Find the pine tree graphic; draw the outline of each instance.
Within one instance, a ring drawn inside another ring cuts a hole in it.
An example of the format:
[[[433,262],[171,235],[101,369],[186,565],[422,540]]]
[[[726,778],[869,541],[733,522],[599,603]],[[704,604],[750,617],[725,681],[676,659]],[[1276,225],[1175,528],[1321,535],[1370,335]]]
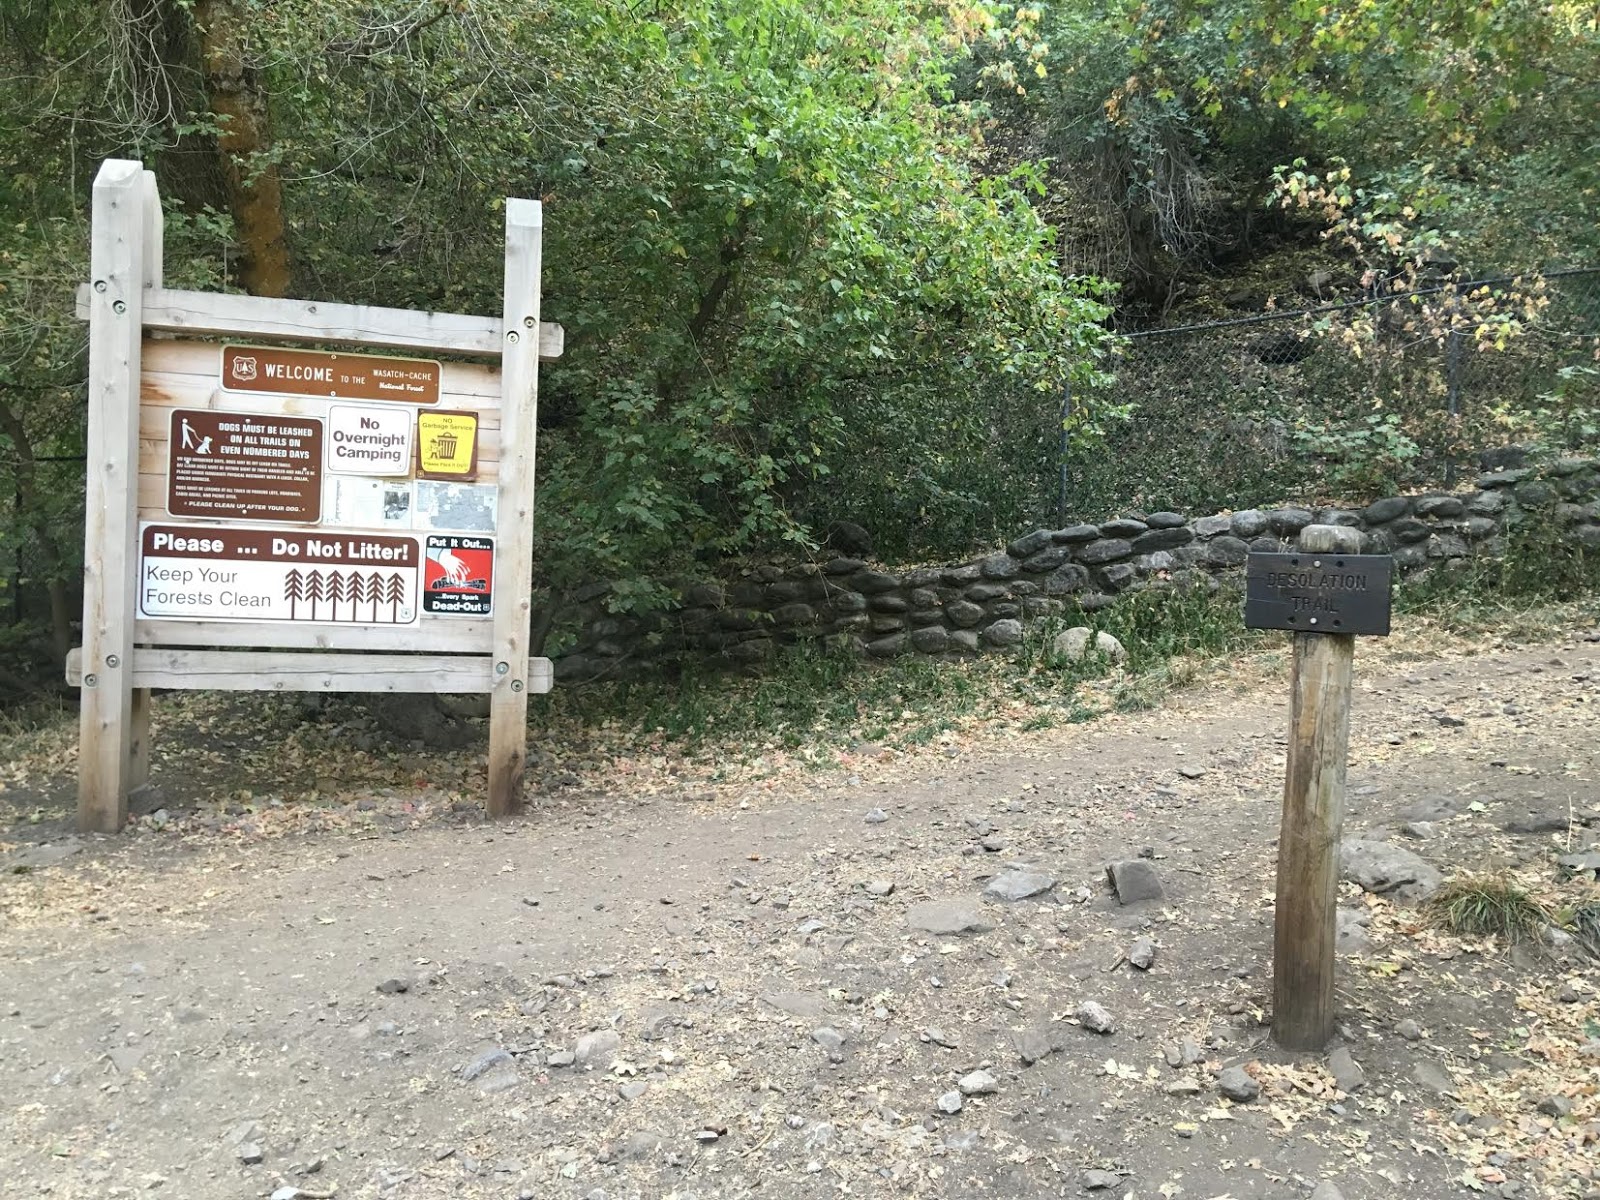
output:
[[[370,572],[365,579],[365,593],[372,606],[370,619],[373,624],[378,622],[378,605],[386,600],[382,577],[376,572]]]
[[[331,598],[334,604],[333,619],[338,620],[338,604],[342,602],[351,602],[350,620],[355,621],[353,589],[354,573],[337,572],[333,574],[330,588]]]
[[[370,598],[366,578],[357,571],[351,573],[350,580],[351,618],[352,622],[358,621],[357,608],[359,604],[367,602]]]
[[[308,576],[307,597],[311,602],[312,607],[311,616],[312,621],[316,619],[316,606],[318,602],[327,599],[329,595],[328,582],[320,570],[313,569]]]
[[[290,604],[290,620],[295,619],[297,604],[306,599],[305,578],[297,567],[291,567],[286,576],[284,597]]]
[[[399,574],[391,574],[386,581],[386,601],[391,604],[391,623],[398,623],[398,608],[400,603],[406,596],[405,581]]]

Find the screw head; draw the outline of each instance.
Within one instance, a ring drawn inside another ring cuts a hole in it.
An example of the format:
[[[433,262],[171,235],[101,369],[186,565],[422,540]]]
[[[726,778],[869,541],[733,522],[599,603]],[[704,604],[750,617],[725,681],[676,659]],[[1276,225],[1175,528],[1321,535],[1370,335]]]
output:
[[[535,328],[536,322],[534,317],[528,316],[523,319],[523,326],[530,329]]]
[[[126,310],[126,303],[120,299],[113,302],[113,311],[118,314],[123,314]]]
[[[524,689],[524,682],[521,680],[513,680],[511,686],[511,690],[515,693],[521,693]]]
[[[98,293],[104,293],[107,289],[107,283],[103,280],[95,280],[93,286],[94,290]]]
[[[106,665],[110,668],[117,668],[120,664],[120,657],[115,654],[111,654],[106,657]]]
[[[509,663],[502,661],[495,664],[494,671],[496,675],[503,676],[509,672]]]
[[[97,675],[91,673],[84,676],[82,685],[88,688],[92,688],[96,686],[98,681]]]

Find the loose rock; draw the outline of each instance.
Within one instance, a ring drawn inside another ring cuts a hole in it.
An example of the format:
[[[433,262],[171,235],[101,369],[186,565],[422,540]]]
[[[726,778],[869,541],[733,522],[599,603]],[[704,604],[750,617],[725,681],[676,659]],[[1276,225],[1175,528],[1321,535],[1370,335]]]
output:
[[[590,1033],[578,1039],[573,1052],[576,1063],[580,1066],[593,1066],[602,1070],[610,1067],[620,1049],[621,1037],[613,1030],[606,1029]]]
[[[1539,1113],[1559,1119],[1571,1115],[1573,1108],[1572,1101],[1566,1097],[1557,1095],[1549,1095],[1541,1099],[1537,1107]]]
[[[831,1053],[838,1053],[842,1050],[846,1040],[843,1034],[834,1028],[825,1026],[814,1030],[811,1035],[813,1041]]]
[[[1115,1028],[1114,1020],[1109,1012],[1099,1003],[1092,1001],[1085,1001],[1078,1006],[1075,1016],[1082,1027],[1096,1033],[1103,1034],[1113,1033]]]
[[[1135,941],[1128,951],[1126,956],[1130,965],[1140,970],[1149,970],[1153,964],[1156,952],[1156,948],[1152,938],[1142,937]]]
[[[907,911],[906,920],[910,928],[937,935],[957,935],[967,933],[982,933],[992,931],[995,927],[975,902],[968,900],[933,900],[915,904]]]
[[[1330,1055],[1329,1069],[1339,1090],[1348,1094],[1352,1094],[1364,1087],[1366,1080],[1364,1071],[1354,1059],[1347,1047],[1340,1046]]]
[[[1092,631],[1086,627],[1074,627],[1058,635],[1053,644],[1053,649],[1056,654],[1069,661],[1079,661],[1087,655],[1092,637],[1095,653],[1114,663],[1120,663],[1126,661],[1127,653],[1121,642],[1111,634]]]
[[[1370,947],[1370,936],[1367,929],[1371,917],[1363,911],[1357,911],[1340,908],[1336,915],[1336,951],[1340,953],[1358,953]]]
[[[937,1102],[937,1107],[939,1111],[947,1115],[953,1115],[960,1112],[963,1106],[962,1096],[959,1091],[949,1091],[940,1096]]]
[[[1412,1076],[1417,1083],[1440,1096],[1456,1096],[1456,1086],[1453,1079],[1445,1069],[1433,1062],[1422,1062],[1413,1067]]]
[[[1056,881],[1052,876],[1043,873],[1024,870],[1012,870],[995,877],[985,888],[985,894],[1004,901],[1017,901],[1045,893],[1055,887]]]
[[[1120,904],[1127,905],[1147,901],[1164,899],[1165,893],[1160,878],[1153,865],[1146,861],[1136,859],[1111,863],[1107,867],[1107,873]]]
[[[1118,1175],[1104,1170],[1095,1169],[1085,1172],[1082,1178],[1082,1185],[1085,1191],[1107,1190],[1118,1186],[1120,1179]]]
[[[865,823],[872,824],[877,824],[886,822],[889,818],[887,813],[880,807],[874,807],[867,812],[864,818]]]
[[[1218,1076],[1218,1087],[1220,1092],[1229,1099],[1239,1103],[1248,1103],[1259,1097],[1261,1090],[1260,1083],[1239,1066],[1225,1068]]]
[[[958,1089],[963,1096],[991,1095],[997,1092],[999,1087],[997,1079],[987,1071],[977,1070],[961,1078],[958,1082]]]
[[[1021,1031],[1015,1037],[1015,1045],[1019,1056],[1025,1065],[1032,1065],[1053,1053],[1058,1049],[1050,1030],[1036,1027]]]
[[[474,1058],[460,1068],[458,1073],[463,1081],[470,1082],[477,1080],[499,1065],[513,1063],[512,1056],[502,1048],[496,1045],[490,1045],[480,1050]]]
[[[1364,890],[1379,894],[1393,892],[1405,899],[1418,900],[1427,898],[1442,886],[1443,878],[1440,872],[1409,850],[1378,840],[1354,839],[1343,842],[1340,853],[1341,871],[1344,878],[1358,883]]]

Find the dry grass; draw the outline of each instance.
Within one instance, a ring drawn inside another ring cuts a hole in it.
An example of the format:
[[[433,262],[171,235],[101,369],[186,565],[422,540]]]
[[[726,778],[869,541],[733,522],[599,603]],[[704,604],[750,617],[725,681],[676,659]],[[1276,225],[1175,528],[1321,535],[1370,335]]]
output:
[[[1513,942],[1535,937],[1550,918],[1543,905],[1515,881],[1504,874],[1462,875],[1451,880],[1430,901],[1431,910],[1436,919],[1452,932],[1461,936],[1497,936]]]

